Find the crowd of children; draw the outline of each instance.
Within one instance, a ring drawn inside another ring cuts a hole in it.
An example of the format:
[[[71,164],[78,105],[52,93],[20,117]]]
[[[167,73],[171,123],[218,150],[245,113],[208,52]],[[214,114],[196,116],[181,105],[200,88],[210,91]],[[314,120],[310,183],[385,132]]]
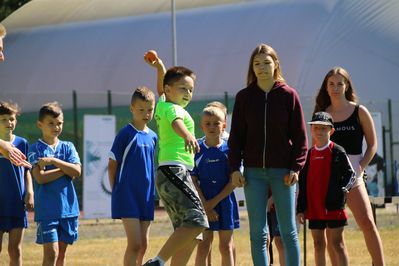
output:
[[[270,228],[269,232],[277,241],[281,264],[298,265],[299,257],[289,256],[298,250],[296,233],[288,238],[287,234],[292,216],[277,213],[282,206],[280,192],[287,191],[294,200],[295,190],[293,185],[299,180],[299,192],[296,210],[299,223],[308,219],[314,243],[316,265],[326,265],[325,252],[327,246],[332,250],[329,254],[332,261],[339,265],[348,265],[348,255],[344,245],[343,232],[348,216],[345,210],[346,197],[356,181],[356,174],[343,148],[329,139],[334,132],[334,121],[330,114],[323,112],[316,112],[309,123],[314,146],[308,151],[306,160],[301,159],[306,153],[306,138],[303,134],[303,117],[296,92],[284,84],[277,57],[270,47],[263,45],[252,54],[248,79],[248,88],[239,93],[234,112],[233,138],[228,142],[229,135],[225,130],[227,122],[227,109],[221,102],[211,102],[203,109],[200,125],[205,137],[197,139],[194,133],[194,121],[185,108],[192,100],[196,77],[193,71],[185,67],[173,67],[167,70],[159,57],[151,50],[144,56],[146,63],[157,69],[157,101],[154,93],[148,87],[138,87],[133,93],[130,104],[131,122],[119,131],[110,150],[108,168],[109,182],[112,190],[111,207],[113,219],[121,219],[126,234],[127,244],[122,265],[141,265],[149,242],[150,223],[154,218],[154,198],[156,190],[172,223],[174,230],[157,254],[143,265],[164,265],[169,259],[174,266],[187,264],[193,251],[197,247],[195,265],[209,265],[214,231],[218,232],[219,239],[220,265],[236,265],[237,257],[232,233],[240,226],[239,215],[234,188],[245,185],[264,189],[251,179],[263,174],[258,170],[256,161],[244,146],[232,145],[233,140],[241,142],[252,135],[245,135],[252,121],[246,122],[244,101],[252,101],[248,93],[266,94],[266,103],[272,105],[272,100],[293,101],[298,121],[297,138],[300,142],[297,161],[287,162],[267,161],[280,169],[266,174],[266,181],[269,175],[282,176],[281,182],[267,181],[277,202],[268,206]],[[66,265],[66,248],[78,239],[79,207],[73,181],[81,175],[81,162],[73,143],[59,139],[64,123],[63,111],[57,102],[46,103],[40,109],[37,124],[42,133],[41,138],[30,146],[24,138],[14,135],[19,109],[15,103],[0,101],[0,252],[4,232],[9,234],[8,249],[11,265],[22,265],[22,246],[24,230],[27,226],[27,211],[35,211],[34,219],[37,224],[37,243],[43,246],[43,265]],[[266,211],[251,206],[253,214],[249,218],[254,233],[257,222],[262,235],[251,237],[252,256],[254,265],[265,265],[269,262],[263,247],[266,243],[257,244],[254,239],[265,237]],[[5,29],[0,23],[0,61],[4,61],[3,48],[3,39],[6,33]],[[155,117],[159,136],[146,125]],[[261,206],[266,206],[271,191],[267,189],[260,193],[266,197]],[[248,113],[255,112],[264,99],[259,98]],[[274,110],[263,107],[265,111],[264,120],[266,129],[266,113]],[[154,160],[156,148],[159,148],[158,163]],[[254,220],[255,212],[262,216],[261,220]],[[282,228],[278,226],[277,220],[284,222]],[[246,170],[242,174],[242,159]],[[271,69],[271,76],[263,72]],[[286,208],[291,212],[292,203]],[[267,108],[281,108],[275,105]],[[268,48],[272,53],[264,52]],[[228,151],[233,146],[235,151]],[[292,168],[285,164],[292,163]]]

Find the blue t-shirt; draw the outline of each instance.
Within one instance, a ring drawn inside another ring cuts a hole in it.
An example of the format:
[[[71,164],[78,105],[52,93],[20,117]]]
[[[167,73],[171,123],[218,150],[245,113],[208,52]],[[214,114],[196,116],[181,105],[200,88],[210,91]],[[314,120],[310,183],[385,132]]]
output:
[[[34,178],[33,179],[34,186],[35,212],[35,221],[58,219],[79,216],[79,209],[77,197],[71,177],[65,175],[51,182],[44,184],[38,184]],[[52,147],[40,139],[36,143],[32,144],[29,149],[28,158],[33,167],[37,166],[40,157],[54,157],[66,162],[74,164],[80,164],[80,158],[72,142],[59,140],[55,148]],[[56,167],[52,165],[48,165],[46,170],[56,169]]]
[[[208,147],[205,143],[204,139],[200,139],[199,142],[200,148],[200,152],[195,155],[195,166],[192,172],[192,175],[198,178],[201,190],[206,200],[208,200],[213,198],[222,191],[225,186],[230,182],[230,170],[228,164],[228,148],[227,141],[223,139],[223,143],[217,147]],[[219,215],[219,221],[215,222],[209,222],[210,225],[209,230],[231,230],[235,228],[239,228],[239,216],[237,203],[234,192],[233,192],[221,201],[219,203],[214,209]]]
[[[110,158],[114,160],[118,163],[114,186],[112,189],[112,218],[116,219],[121,218],[136,218],[140,220],[154,220],[154,202],[155,188],[154,181],[155,169],[154,160],[155,148],[157,141],[157,136],[150,128],[143,131],[137,130],[131,123],[120,130],[114,141],[110,154]]]
[[[17,217],[22,218],[26,216],[26,213],[24,208],[25,186],[25,173],[26,169],[23,167],[19,167],[14,165],[7,159],[0,154],[0,217]],[[27,141],[23,138],[15,136],[12,142],[12,144],[22,152],[26,156],[28,152],[29,145]]]

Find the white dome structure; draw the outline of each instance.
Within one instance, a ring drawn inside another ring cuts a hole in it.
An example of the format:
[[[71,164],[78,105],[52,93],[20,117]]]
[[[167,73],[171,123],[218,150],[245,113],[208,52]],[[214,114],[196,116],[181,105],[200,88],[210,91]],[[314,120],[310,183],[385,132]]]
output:
[[[215,1],[209,0],[177,1],[176,25],[177,29],[177,63],[193,69],[197,75],[195,98],[227,91],[233,95],[244,86],[250,53],[258,43],[264,42],[274,47],[280,56],[284,76],[290,85],[296,88],[301,96],[314,96],[328,70],[337,65],[343,66],[349,71],[361,100],[386,99],[398,95],[399,74],[399,1],[393,0],[378,1],[372,0],[303,0]],[[3,21],[8,29],[8,34],[5,40],[6,63],[0,64],[0,98],[5,99],[11,98],[18,102],[25,110],[36,109],[43,101],[35,103],[35,95],[41,95],[41,100],[48,93],[70,94],[73,89],[82,94],[111,91],[115,93],[128,93],[138,85],[147,85],[155,89],[156,72],[143,62],[143,53],[149,49],[156,49],[168,67],[172,65],[172,53],[170,1],[121,0],[113,1],[100,0],[92,1],[74,0],[69,1],[33,0]],[[78,102],[89,107],[105,103],[82,97]],[[126,104],[126,99],[121,97],[122,103]],[[68,101],[63,107],[70,107]]]

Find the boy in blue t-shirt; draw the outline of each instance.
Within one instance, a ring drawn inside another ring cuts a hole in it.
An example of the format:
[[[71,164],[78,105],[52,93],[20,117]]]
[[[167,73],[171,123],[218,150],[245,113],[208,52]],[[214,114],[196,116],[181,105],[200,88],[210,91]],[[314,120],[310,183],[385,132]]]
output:
[[[42,133],[42,138],[30,146],[28,155],[29,161],[32,165],[32,174],[34,178],[35,204],[35,220],[37,223],[37,236],[36,243],[43,245],[43,265],[65,265],[65,256],[67,247],[75,242],[78,236],[78,223],[79,209],[77,197],[73,184],[73,180],[81,175],[81,166],[80,159],[74,145],[70,142],[62,141],[58,138],[62,131],[64,119],[62,110],[60,106],[57,102],[52,102],[43,105],[40,110],[37,124]]]
[[[222,134],[226,125],[224,112],[219,108],[214,106],[209,106],[204,109],[201,121],[201,127],[206,137],[200,140],[200,152],[195,155],[195,167],[192,173],[192,178],[203,203],[209,222],[209,229],[204,232],[204,240],[198,244],[196,260],[196,264],[201,265],[205,265],[212,245],[213,237],[213,231],[219,231],[219,246],[221,251],[221,265],[235,265],[233,237],[233,230],[239,227],[239,217],[236,199],[233,191],[234,187],[230,181],[230,173],[227,156],[228,152],[227,141],[222,138]]]
[[[155,96],[153,92],[146,87],[140,87],[135,90],[132,96],[130,109],[132,113],[132,122],[128,124],[120,130],[114,141],[110,154],[108,169],[110,185],[112,189],[112,219],[122,219],[127,239],[127,246],[124,257],[124,265],[141,265],[147,246],[149,234],[150,221],[154,220],[154,200],[155,190],[154,179],[155,171],[154,158],[155,148],[157,141],[157,136],[147,125],[153,117],[155,105]]]
[[[0,155],[0,245],[0,253],[1,250],[3,234],[7,232],[9,233],[8,251],[10,259],[10,265],[22,265],[22,253],[21,248],[23,239],[24,229],[27,228],[27,217],[25,209],[33,210],[33,189],[31,176],[29,170],[22,166],[15,166],[6,158]],[[28,151],[29,145],[25,139],[13,134],[17,123],[17,116],[19,112],[18,106],[9,102],[4,102],[0,101],[0,139],[9,143],[26,155]]]

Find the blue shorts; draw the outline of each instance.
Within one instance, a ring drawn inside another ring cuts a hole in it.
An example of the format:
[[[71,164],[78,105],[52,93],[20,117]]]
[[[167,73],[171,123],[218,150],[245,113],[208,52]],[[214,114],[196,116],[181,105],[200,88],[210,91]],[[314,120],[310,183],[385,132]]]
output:
[[[0,217],[0,232],[8,232],[12,230],[12,229],[23,228],[27,228],[27,224],[28,225],[26,214],[24,217]]]
[[[267,219],[269,230],[271,237],[278,237],[282,236],[280,234],[279,226],[277,218],[277,215],[275,210],[267,212]]]
[[[68,218],[64,218],[56,220],[45,220],[37,222],[37,236],[36,243],[41,244],[57,242],[63,242],[70,245],[77,240],[78,236],[78,217],[72,217]]]

